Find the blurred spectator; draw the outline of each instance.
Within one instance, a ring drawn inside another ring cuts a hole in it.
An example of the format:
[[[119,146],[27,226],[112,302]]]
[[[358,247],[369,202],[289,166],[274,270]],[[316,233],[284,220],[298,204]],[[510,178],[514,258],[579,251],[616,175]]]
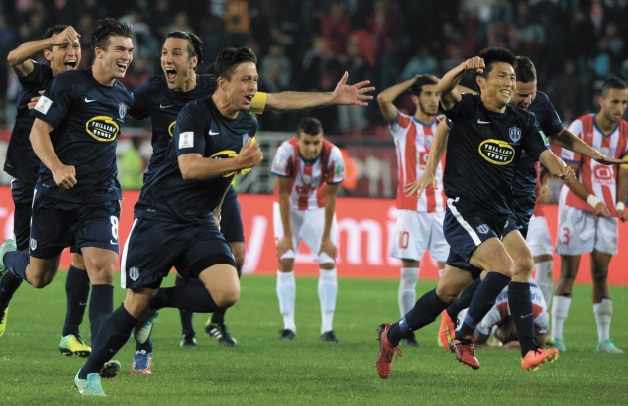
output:
[[[548,88],[549,93],[564,122],[568,125],[573,120],[586,112],[587,100],[586,84],[581,78],[577,71],[577,65],[573,60],[569,59],[564,61],[564,65],[561,74],[557,75]]]
[[[430,52],[427,46],[424,45],[419,47],[418,51],[408,62],[405,67],[401,76],[402,81],[408,79],[419,74],[432,74],[439,71],[439,65],[438,61]]]
[[[148,15],[147,13],[147,22],[149,25],[153,34],[157,39],[157,41],[161,43],[170,31],[168,30],[172,21],[173,12],[170,5],[170,0],[154,0],[150,2],[152,6]]]
[[[320,34],[326,38],[330,51],[336,54],[344,52],[347,40],[351,31],[351,21],[350,16],[346,14],[344,6],[341,1],[335,1],[329,8],[328,12],[324,13],[320,18]]]
[[[228,0],[225,6],[224,23],[226,31],[228,35],[228,45],[230,46],[239,47],[246,46],[249,36],[250,25],[249,2],[246,0]]]
[[[128,148],[127,149],[118,161],[120,186],[125,190],[137,190],[141,189],[146,162],[140,152],[140,148],[142,143],[142,138],[138,136],[133,136],[128,144]]]

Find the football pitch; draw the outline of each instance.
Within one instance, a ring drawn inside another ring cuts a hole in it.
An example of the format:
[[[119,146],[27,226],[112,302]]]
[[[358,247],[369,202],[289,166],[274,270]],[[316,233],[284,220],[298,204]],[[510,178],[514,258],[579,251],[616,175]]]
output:
[[[40,291],[25,285],[17,292],[9,310],[7,330],[0,340],[0,405],[63,405],[86,404],[146,405],[450,405],[460,402],[468,405],[491,404],[528,405],[628,405],[628,354],[612,355],[593,353],[597,337],[590,298],[590,286],[576,285],[570,316],[565,325],[565,340],[568,350],[553,364],[543,365],[536,373],[521,370],[518,351],[499,349],[479,349],[475,352],[482,366],[477,372],[457,362],[454,355],[437,346],[437,322],[417,332],[420,348],[402,347],[403,356],[395,360],[393,373],[388,380],[380,379],[374,369],[378,347],[375,329],[379,323],[396,321],[399,317],[397,303],[397,280],[340,279],[338,301],[334,325],[341,343],[324,343],[319,340],[320,317],[316,278],[297,278],[297,340],[289,342],[277,340],[283,326],[278,310],[274,277],[244,275],[241,301],[227,313],[227,326],[238,342],[238,347],[224,348],[203,332],[206,315],[194,315],[198,344],[197,348],[179,348],[180,326],[178,311],[164,308],[155,324],[153,336],[153,375],[134,375],[129,372],[135,350],[131,340],[115,358],[123,364],[119,377],[102,381],[107,398],[82,398],[72,386],[73,377],[85,360],[60,356],[57,350],[65,312],[65,272],[61,272],[51,286]],[[628,351],[628,287],[612,287],[614,313],[611,334],[618,347]],[[436,281],[421,281],[418,287],[419,294],[433,288]],[[116,308],[126,293],[116,284]],[[87,314],[81,329],[84,338],[89,341]],[[163,286],[174,284],[171,275]]]

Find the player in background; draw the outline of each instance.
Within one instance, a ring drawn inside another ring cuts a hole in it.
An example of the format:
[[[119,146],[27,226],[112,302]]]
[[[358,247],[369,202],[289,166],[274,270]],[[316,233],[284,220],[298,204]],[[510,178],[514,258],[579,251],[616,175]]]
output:
[[[442,185],[442,166],[439,161],[435,174],[439,180],[439,185],[428,187],[423,195],[407,197],[403,190],[404,185],[415,181],[420,177],[425,167],[438,123],[445,117],[438,113],[440,94],[435,90],[439,79],[430,75],[418,75],[412,78],[385,89],[376,97],[380,110],[387,123],[396,148],[398,175],[397,197],[396,201],[397,217],[394,231],[391,256],[402,261],[398,298],[398,303],[401,316],[405,315],[414,305],[416,298],[416,285],[419,275],[419,264],[427,249],[442,273],[449,251],[449,246],[444,238],[442,226],[444,217],[446,197]],[[392,102],[408,89],[412,93],[411,99],[416,109],[413,116],[401,112]],[[419,346],[412,331],[402,340],[406,345]]]
[[[43,39],[24,43],[9,52],[7,58],[21,85],[17,100],[17,116],[8,147],[4,170],[15,178],[11,183],[11,188],[14,205],[14,231],[17,250],[27,252],[29,245],[32,202],[41,162],[33,150],[28,138],[35,118],[30,113],[28,104],[33,97],[39,96],[40,92],[47,88],[53,77],[62,72],[78,69],[81,59],[80,35],[69,25],[54,25],[46,31]],[[72,262],[67,273],[65,286],[67,299],[65,320],[59,350],[62,354],[86,357],[92,349],[82,341],[79,328],[83,318],[89,293],[89,279],[82,256],[77,252],[72,252]],[[8,303],[0,303],[0,336],[5,332]],[[42,51],[49,65],[41,64],[31,58]],[[22,279],[14,281],[20,285]]]
[[[561,255],[561,274],[556,287],[552,315],[552,331],[555,346],[563,351],[566,350],[563,331],[570,307],[573,285],[579,269],[581,254],[590,253],[593,285],[592,299],[598,338],[595,348],[595,352],[621,354],[625,351],[616,347],[610,337],[612,305],[608,283],[608,266],[617,249],[618,239],[618,220],[625,221],[628,217],[625,204],[628,193],[628,169],[620,166],[605,166],[586,156],[563,150],[562,157],[579,173],[575,189],[562,188],[559,204],[559,220],[556,252]],[[614,77],[604,81],[598,101],[600,108],[598,113],[581,116],[570,125],[570,130],[585,142],[615,158],[624,158],[628,153],[628,123],[622,118],[628,106],[628,88],[624,80]]]
[[[283,340],[295,340],[297,331],[295,319],[296,286],[294,270],[294,261],[300,241],[304,241],[313,253],[314,260],[319,263],[318,293],[321,307],[321,340],[327,342],[339,342],[332,327],[338,290],[337,273],[335,262],[337,251],[336,243],[337,239],[335,210],[337,193],[345,175],[344,164],[340,150],[330,142],[324,139],[322,124],[318,119],[307,117],[300,121],[297,130],[297,135],[282,143],[279,147],[271,165],[271,173],[276,176],[275,196],[277,200],[274,204],[274,229],[279,267],[277,274],[276,290],[284,326],[279,338]]]

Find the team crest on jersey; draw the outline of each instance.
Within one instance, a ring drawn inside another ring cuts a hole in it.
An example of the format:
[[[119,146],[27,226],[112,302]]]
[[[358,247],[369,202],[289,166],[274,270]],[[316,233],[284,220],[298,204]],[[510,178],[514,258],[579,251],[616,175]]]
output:
[[[106,116],[96,116],[88,121],[86,124],[86,132],[92,137],[98,141],[103,142],[110,142],[115,141],[119,133],[120,128],[116,121],[110,117]]]
[[[242,146],[244,146],[248,144],[251,139],[251,137],[247,134],[245,134],[242,136],[243,140]]]
[[[38,246],[37,240],[33,238],[30,238],[30,249],[31,251],[35,251],[37,248],[37,244]]]
[[[521,138],[521,129],[517,127],[510,127],[509,130],[509,137],[512,141],[514,143],[518,143]]]
[[[493,164],[500,165],[506,165],[512,162],[515,155],[515,151],[513,147],[509,145],[506,141],[500,140],[489,139],[482,142],[478,147],[478,152],[484,159]]]
[[[130,268],[129,269],[129,273],[128,271],[129,276],[133,281],[137,281],[137,280],[139,277],[139,268],[134,266]]]
[[[119,116],[121,120],[124,120],[125,116],[126,117],[128,110],[128,106],[126,103],[122,102],[119,105]]]
[[[482,224],[478,226],[477,225],[476,230],[481,234],[486,234],[489,232],[489,228],[488,225],[484,224]]]
[[[173,121],[168,127],[167,131],[170,136],[173,137],[174,129],[176,122],[177,121]]]

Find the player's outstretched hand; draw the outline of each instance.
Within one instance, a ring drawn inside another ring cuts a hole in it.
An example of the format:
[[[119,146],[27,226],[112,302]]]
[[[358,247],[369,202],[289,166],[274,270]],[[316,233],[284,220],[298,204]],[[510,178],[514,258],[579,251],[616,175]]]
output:
[[[375,87],[369,85],[371,81],[367,80],[351,85],[346,84],[350,73],[345,72],[341,79],[338,83],[333,93],[333,100],[336,105],[352,105],[367,106],[368,104],[365,100],[372,100],[373,96],[367,93],[375,91]]]
[[[77,182],[76,176],[75,167],[71,165],[64,165],[62,164],[54,168],[51,168],[54,180],[57,186],[62,189],[69,189],[73,187]]]
[[[438,178],[433,174],[428,171],[423,171],[423,172],[419,179],[415,181],[408,183],[404,185],[403,191],[407,197],[411,197],[413,194],[417,193],[417,198],[420,198],[428,186],[432,185],[437,191],[438,187]]]
[[[613,158],[601,153],[600,153],[592,157],[594,160],[600,163],[608,165],[619,164],[624,164],[628,163],[624,160],[619,158]]]
[[[28,108],[29,110],[33,110],[41,97],[41,95],[43,95],[45,91],[46,90],[40,90],[39,92],[39,96],[36,96],[32,98],[28,104]]]
[[[241,150],[239,154],[236,158],[242,170],[243,169],[252,168],[260,163],[263,159],[263,155],[260,149],[259,144],[255,143],[249,141]]]

